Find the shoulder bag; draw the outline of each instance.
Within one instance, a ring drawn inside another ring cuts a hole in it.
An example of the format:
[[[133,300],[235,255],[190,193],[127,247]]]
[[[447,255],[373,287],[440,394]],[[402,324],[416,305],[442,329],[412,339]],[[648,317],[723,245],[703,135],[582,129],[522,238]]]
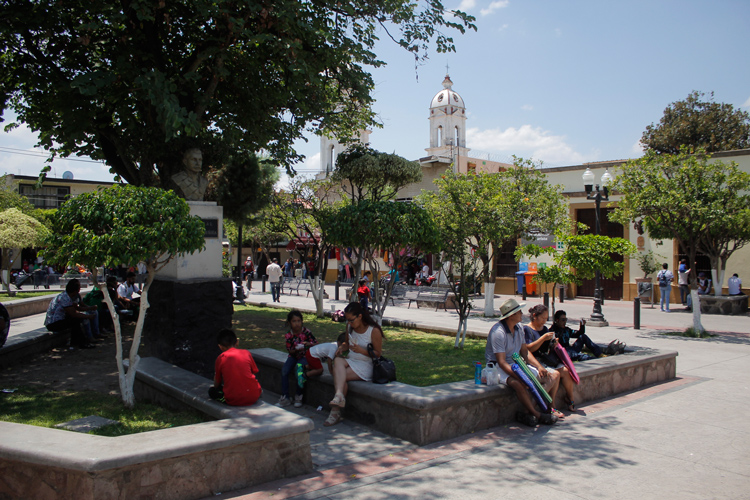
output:
[[[383,357],[375,357],[372,344],[368,344],[367,348],[369,356],[373,359],[373,367],[372,382],[378,384],[386,384],[392,381],[396,381],[396,369],[395,364],[393,361]]]

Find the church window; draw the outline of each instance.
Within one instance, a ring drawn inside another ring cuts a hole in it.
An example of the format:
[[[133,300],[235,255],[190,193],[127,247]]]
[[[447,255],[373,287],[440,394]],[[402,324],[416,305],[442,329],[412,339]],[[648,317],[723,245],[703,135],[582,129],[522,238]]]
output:
[[[437,129],[437,142],[436,146],[439,147],[440,147],[444,144],[442,144],[443,139],[442,134],[443,136],[443,130],[441,126],[440,125]]]
[[[459,128],[456,126],[454,130],[455,132],[455,137],[454,144],[460,147],[461,145],[459,141],[460,137]]]

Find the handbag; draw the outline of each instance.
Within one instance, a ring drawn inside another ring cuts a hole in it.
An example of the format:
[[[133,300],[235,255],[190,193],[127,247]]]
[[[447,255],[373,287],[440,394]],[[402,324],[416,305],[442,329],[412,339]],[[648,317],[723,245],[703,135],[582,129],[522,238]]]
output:
[[[395,364],[393,361],[383,357],[375,357],[372,344],[368,344],[367,348],[369,356],[373,359],[373,368],[372,381],[377,384],[386,384],[392,381],[396,381],[396,369]]]

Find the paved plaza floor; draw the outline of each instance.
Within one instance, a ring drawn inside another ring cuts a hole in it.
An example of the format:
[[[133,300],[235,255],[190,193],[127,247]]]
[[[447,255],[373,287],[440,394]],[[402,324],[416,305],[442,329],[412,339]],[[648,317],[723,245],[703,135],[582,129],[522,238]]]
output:
[[[316,427],[311,436],[316,471],[308,476],[270,483],[246,490],[222,494],[211,498],[254,499],[279,498],[381,499],[420,498],[473,499],[505,498],[542,499],[750,499],[750,427],[744,420],[750,413],[750,378],[743,373],[750,363],[750,317],[703,316],[704,327],[720,335],[706,340],[664,336],[660,332],[682,330],[693,323],[688,312],[663,313],[647,305],[642,311],[642,330],[632,329],[633,303],[607,302],[603,308],[610,327],[587,329],[594,340],[602,343],[617,338],[630,344],[679,351],[676,380],[601,401],[586,404],[554,426],[532,428],[508,425],[420,448],[346,421],[329,429],[321,426],[326,414],[306,406],[298,411],[314,419]],[[451,330],[458,326],[455,312],[402,306],[387,307],[385,317]],[[580,298],[559,304],[573,321],[591,315],[592,301]],[[313,310],[313,299],[282,294],[280,306]],[[468,329],[484,335],[495,320],[473,316]],[[257,282],[247,301],[270,304],[270,294],[261,294]],[[344,301],[327,300],[325,308],[346,306]],[[538,298],[528,298],[527,307],[540,302]],[[475,310],[483,310],[483,300],[477,299]],[[494,298],[497,309],[506,295]],[[328,287],[329,296],[334,297],[333,287]]]
[[[607,301],[603,308],[610,327],[588,328],[588,335],[601,344],[617,338],[631,345],[678,351],[676,380],[584,405],[554,426],[533,429],[511,424],[420,448],[349,421],[327,428],[322,425],[327,413],[308,406],[288,409],[312,418],[316,425],[311,435],[315,471],[310,475],[264,484],[249,489],[218,494],[211,499],[281,499],[285,498],[376,499],[423,498],[468,499],[511,498],[528,499],[750,499],[750,425],[745,420],[750,414],[750,378],[745,372],[750,364],[750,316],[703,316],[703,326],[719,335],[708,339],[663,336],[662,332],[683,330],[692,324],[692,316],[678,307],[668,314],[646,305],[642,310],[642,330],[633,330],[633,303]],[[388,306],[384,318],[415,323],[451,334],[458,325],[456,312],[404,305]],[[258,281],[247,302],[275,307],[314,310],[313,298],[283,294],[280,304],[271,304],[270,293],[261,293]],[[592,300],[579,298],[556,305],[566,310],[572,324],[591,314]],[[44,314],[13,320],[13,336],[42,326]],[[474,335],[485,335],[495,320],[477,315],[471,317],[468,328]],[[345,301],[325,300],[325,310],[345,308]],[[526,300],[526,309],[542,300],[532,297]],[[483,311],[483,299],[474,300],[476,311]],[[508,296],[495,297],[496,310]],[[266,401],[275,402],[277,395],[265,392]],[[335,297],[334,287],[327,287],[328,295]],[[388,356],[387,340],[383,349]]]

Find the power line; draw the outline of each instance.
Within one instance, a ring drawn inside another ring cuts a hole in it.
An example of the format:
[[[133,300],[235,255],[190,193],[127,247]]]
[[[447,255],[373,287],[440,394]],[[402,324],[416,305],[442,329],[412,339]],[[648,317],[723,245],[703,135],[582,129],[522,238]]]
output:
[[[47,158],[50,156],[48,154],[39,152],[35,152],[14,148],[0,146],[0,153],[13,154],[17,155],[30,156],[40,158]],[[87,159],[76,158],[62,157],[54,157],[58,160],[83,162],[90,163],[104,164],[104,162],[95,160]]]

